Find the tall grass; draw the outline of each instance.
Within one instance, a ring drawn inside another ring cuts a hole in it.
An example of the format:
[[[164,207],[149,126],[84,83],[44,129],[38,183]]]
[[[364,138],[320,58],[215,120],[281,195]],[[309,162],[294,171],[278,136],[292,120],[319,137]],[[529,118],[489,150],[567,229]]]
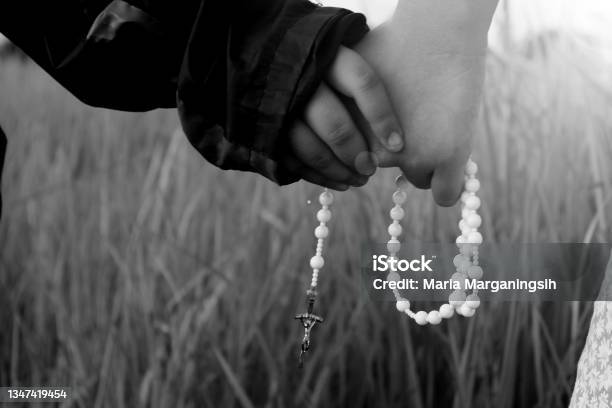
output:
[[[291,317],[303,307],[318,189],[301,183],[281,189],[254,175],[220,171],[200,159],[178,129],[174,112],[128,114],[85,108],[33,66],[4,60],[0,66],[0,116],[10,141],[3,183],[5,206],[0,233],[0,385],[63,385],[72,387],[75,398],[64,406],[95,407],[312,407],[566,407],[591,312],[590,304],[568,304],[486,303],[474,319],[455,318],[438,327],[420,328],[396,313],[393,306],[368,302],[359,287],[360,244],[368,239],[383,242],[393,171],[381,171],[367,187],[338,195],[325,269],[321,277],[321,311],[327,319],[314,333],[313,346],[304,369],[296,368],[301,328]],[[474,153],[482,169],[484,236],[493,241],[610,241],[612,122],[610,92],[594,81],[590,65],[571,58],[571,43],[560,40],[539,54],[491,55],[485,102]],[[413,191],[407,210],[407,235],[422,240],[451,241],[456,227],[456,209],[435,208],[428,192]]]

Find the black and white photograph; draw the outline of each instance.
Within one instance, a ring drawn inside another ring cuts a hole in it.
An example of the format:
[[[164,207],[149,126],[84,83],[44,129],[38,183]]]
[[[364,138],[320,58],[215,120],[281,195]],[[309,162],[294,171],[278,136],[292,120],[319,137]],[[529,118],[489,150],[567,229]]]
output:
[[[151,408],[388,408],[612,408],[612,9],[609,0],[120,0],[6,1],[0,9],[0,407]]]

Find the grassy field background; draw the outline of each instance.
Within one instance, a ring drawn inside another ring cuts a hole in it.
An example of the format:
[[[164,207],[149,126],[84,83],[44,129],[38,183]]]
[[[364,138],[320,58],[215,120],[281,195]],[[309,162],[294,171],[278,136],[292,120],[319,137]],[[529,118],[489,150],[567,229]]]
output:
[[[301,329],[292,316],[302,310],[309,272],[318,188],[301,183],[281,189],[254,175],[221,171],[204,162],[188,144],[172,110],[133,115],[84,107],[34,65],[9,59],[0,63],[0,118],[10,141],[3,183],[5,206],[0,232],[0,385],[63,385],[72,387],[74,398],[68,406],[91,407],[438,407],[566,407],[592,308],[588,303],[501,303],[484,305],[474,319],[457,318],[437,327],[418,328],[389,305],[370,303],[359,292],[359,250],[364,240],[384,242],[394,170],[380,171],[367,187],[337,195],[329,250],[322,276],[320,309],[327,319],[316,331],[307,367],[298,371],[296,361]],[[474,154],[481,170],[485,240],[500,242],[609,242],[612,186],[612,88],[600,82],[602,68],[577,51],[575,41],[551,33],[510,52],[492,54],[488,68],[487,91]],[[451,242],[456,229],[456,209],[436,209],[428,192],[414,190],[408,204],[405,231],[410,238]]]

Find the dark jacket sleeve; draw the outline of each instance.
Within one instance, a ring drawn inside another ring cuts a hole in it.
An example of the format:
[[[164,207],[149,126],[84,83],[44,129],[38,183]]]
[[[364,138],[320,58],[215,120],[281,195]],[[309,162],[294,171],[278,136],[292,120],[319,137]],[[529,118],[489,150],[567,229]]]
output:
[[[0,129],[0,175],[1,177],[3,167],[6,150],[6,145],[7,143],[5,135],[1,127]],[[0,219],[2,215],[2,200],[1,191],[0,193]]]
[[[178,106],[183,127],[190,141],[207,160],[222,168],[257,172],[281,184],[298,179],[277,164],[277,158],[286,153],[283,147],[288,125],[301,111],[318,84],[341,44],[350,45],[363,37],[367,31],[364,16],[343,9],[320,7],[305,0],[185,0],[173,2],[169,0],[90,0],[34,1],[9,0],[0,7],[0,31],[4,34],[77,97],[87,104],[120,110],[137,111]]]

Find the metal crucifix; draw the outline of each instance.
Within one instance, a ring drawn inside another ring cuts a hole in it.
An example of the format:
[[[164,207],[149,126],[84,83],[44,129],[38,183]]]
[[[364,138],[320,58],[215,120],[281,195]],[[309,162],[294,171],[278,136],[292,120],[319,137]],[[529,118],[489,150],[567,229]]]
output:
[[[307,292],[308,298],[308,310],[306,313],[302,313],[295,316],[295,319],[300,320],[301,323],[304,329],[304,335],[302,339],[300,352],[299,355],[299,367],[303,367],[304,357],[305,353],[309,350],[310,344],[310,335],[312,328],[318,323],[323,323],[323,318],[313,313],[314,305],[316,298],[316,291],[311,289]]]

